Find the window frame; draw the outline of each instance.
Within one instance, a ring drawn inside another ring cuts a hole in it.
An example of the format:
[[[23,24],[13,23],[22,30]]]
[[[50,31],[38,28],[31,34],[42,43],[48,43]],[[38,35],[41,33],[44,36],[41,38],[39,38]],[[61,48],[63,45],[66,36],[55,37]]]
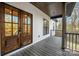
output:
[[[49,21],[45,19],[43,19],[43,35],[45,35],[49,34]]]

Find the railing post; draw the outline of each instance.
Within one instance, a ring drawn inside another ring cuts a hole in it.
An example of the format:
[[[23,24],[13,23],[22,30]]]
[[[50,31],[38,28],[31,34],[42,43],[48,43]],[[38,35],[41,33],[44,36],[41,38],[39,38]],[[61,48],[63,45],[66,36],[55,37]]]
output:
[[[66,23],[65,12],[66,8],[65,10],[66,6],[65,8],[65,2],[63,2],[63,7],[62,14],[63,12],[62,23],[62,49],[65,49],[65,38],[66,36],[65,37],[66,29]]]

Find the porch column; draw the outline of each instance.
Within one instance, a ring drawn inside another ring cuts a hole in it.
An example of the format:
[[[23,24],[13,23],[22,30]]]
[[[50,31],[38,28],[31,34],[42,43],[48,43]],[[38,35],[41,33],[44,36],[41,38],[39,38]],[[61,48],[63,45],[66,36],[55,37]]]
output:
[[[63,8],[62,13],[62,49],[65,49],[65,44],[66,38],[65,40],[66,36],[65,38],[66,28],[66,20],[65,13],[66,15],[65,10],[66,10],[65,7],[65,2],[63,2],[63,4],[62,8],[63,6],[62,10]]]

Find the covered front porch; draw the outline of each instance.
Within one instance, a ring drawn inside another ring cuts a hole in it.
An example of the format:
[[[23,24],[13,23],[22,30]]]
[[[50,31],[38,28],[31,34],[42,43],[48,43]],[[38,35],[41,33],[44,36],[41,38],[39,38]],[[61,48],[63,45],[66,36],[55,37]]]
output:
[[[75,5],[77,3],[63,3],[65,2],[59,3],[42,3],[44,2],[40,3],[11,3],[7,2],[9,3],[1,3],[1,6],[3,6],[1,9],[2,14],[1,18],[2,18],[0,22],[1,22],[0,25],[1,25],[0,32],[1,46],[0,51],[1,49],[1,55],[10,56],[79,56],[79,51],[78,53],[79,47],[79,41],[78,43],[79,35],[79,21],[78,17],[79,15],[77,15],[74,13],[72,13]],[[57,28],[60,30],[56,30],[56,26],[55,26],[58,21],[57,19],[60,18],[62,19],[59,25],[61,25]],[[44,7],[45,7],[48,6],[48,8],[45,11]],[[47,10],[48,9],[50,9],[50,12]],[[28,8],[21,7],[24,6]],[[60,8],[56,9],[58,8],[56,7],[62,7]],[[49,12],[50,14],[50,15],[48,14]],[[8,21],[11,20],[11,22]],[[16,26],[13,25],[17,24],[16,25]],[[9,17],[10,19],[7,18]],[[52,10],[51,8],[52,6]],[[32,9],[33,7],[33,11]],[[20,5],[22,6],[19,6]],[[53,10],[55,11],[52,11]],[[13,12],[14,11],[16,12]],[[29,12],[26,12],[27,11]],[[5,26],[2,26],[3,25]],[[59,36],[56,36],[57,35]]]

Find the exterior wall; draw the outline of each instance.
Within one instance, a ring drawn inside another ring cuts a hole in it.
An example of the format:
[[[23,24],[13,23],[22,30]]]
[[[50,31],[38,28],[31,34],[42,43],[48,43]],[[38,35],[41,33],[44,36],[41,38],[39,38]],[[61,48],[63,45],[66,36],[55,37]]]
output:
[[[54,22],[51,18],[50,23],[50,33],[51,31],[50,35],[54,36],[55,34],[55,20]]]
[[[50,22],[51,21],[49,16],[44,13],[39,9],[30,3],[22,2],[17,3],[19,2],[6,2],[6,3],[11,5],[15,7],[30,13],[33,15],[33,43],[27,46],[27,47],[37,42],[46,38],[50,36],[50,31],[51,28],[50,27],[53,27],[51,26],[49,26],[49,33],[49,34],[45,35],[43,35],[43,19],[46,19]],[[49,25],[51,25],[50,23]],[[22,47],[21,49],[23,49]],[[25,47],[24,46],[24,48],[25,48]],[[15,52],[16,52],[16,51],[15,50]]]

